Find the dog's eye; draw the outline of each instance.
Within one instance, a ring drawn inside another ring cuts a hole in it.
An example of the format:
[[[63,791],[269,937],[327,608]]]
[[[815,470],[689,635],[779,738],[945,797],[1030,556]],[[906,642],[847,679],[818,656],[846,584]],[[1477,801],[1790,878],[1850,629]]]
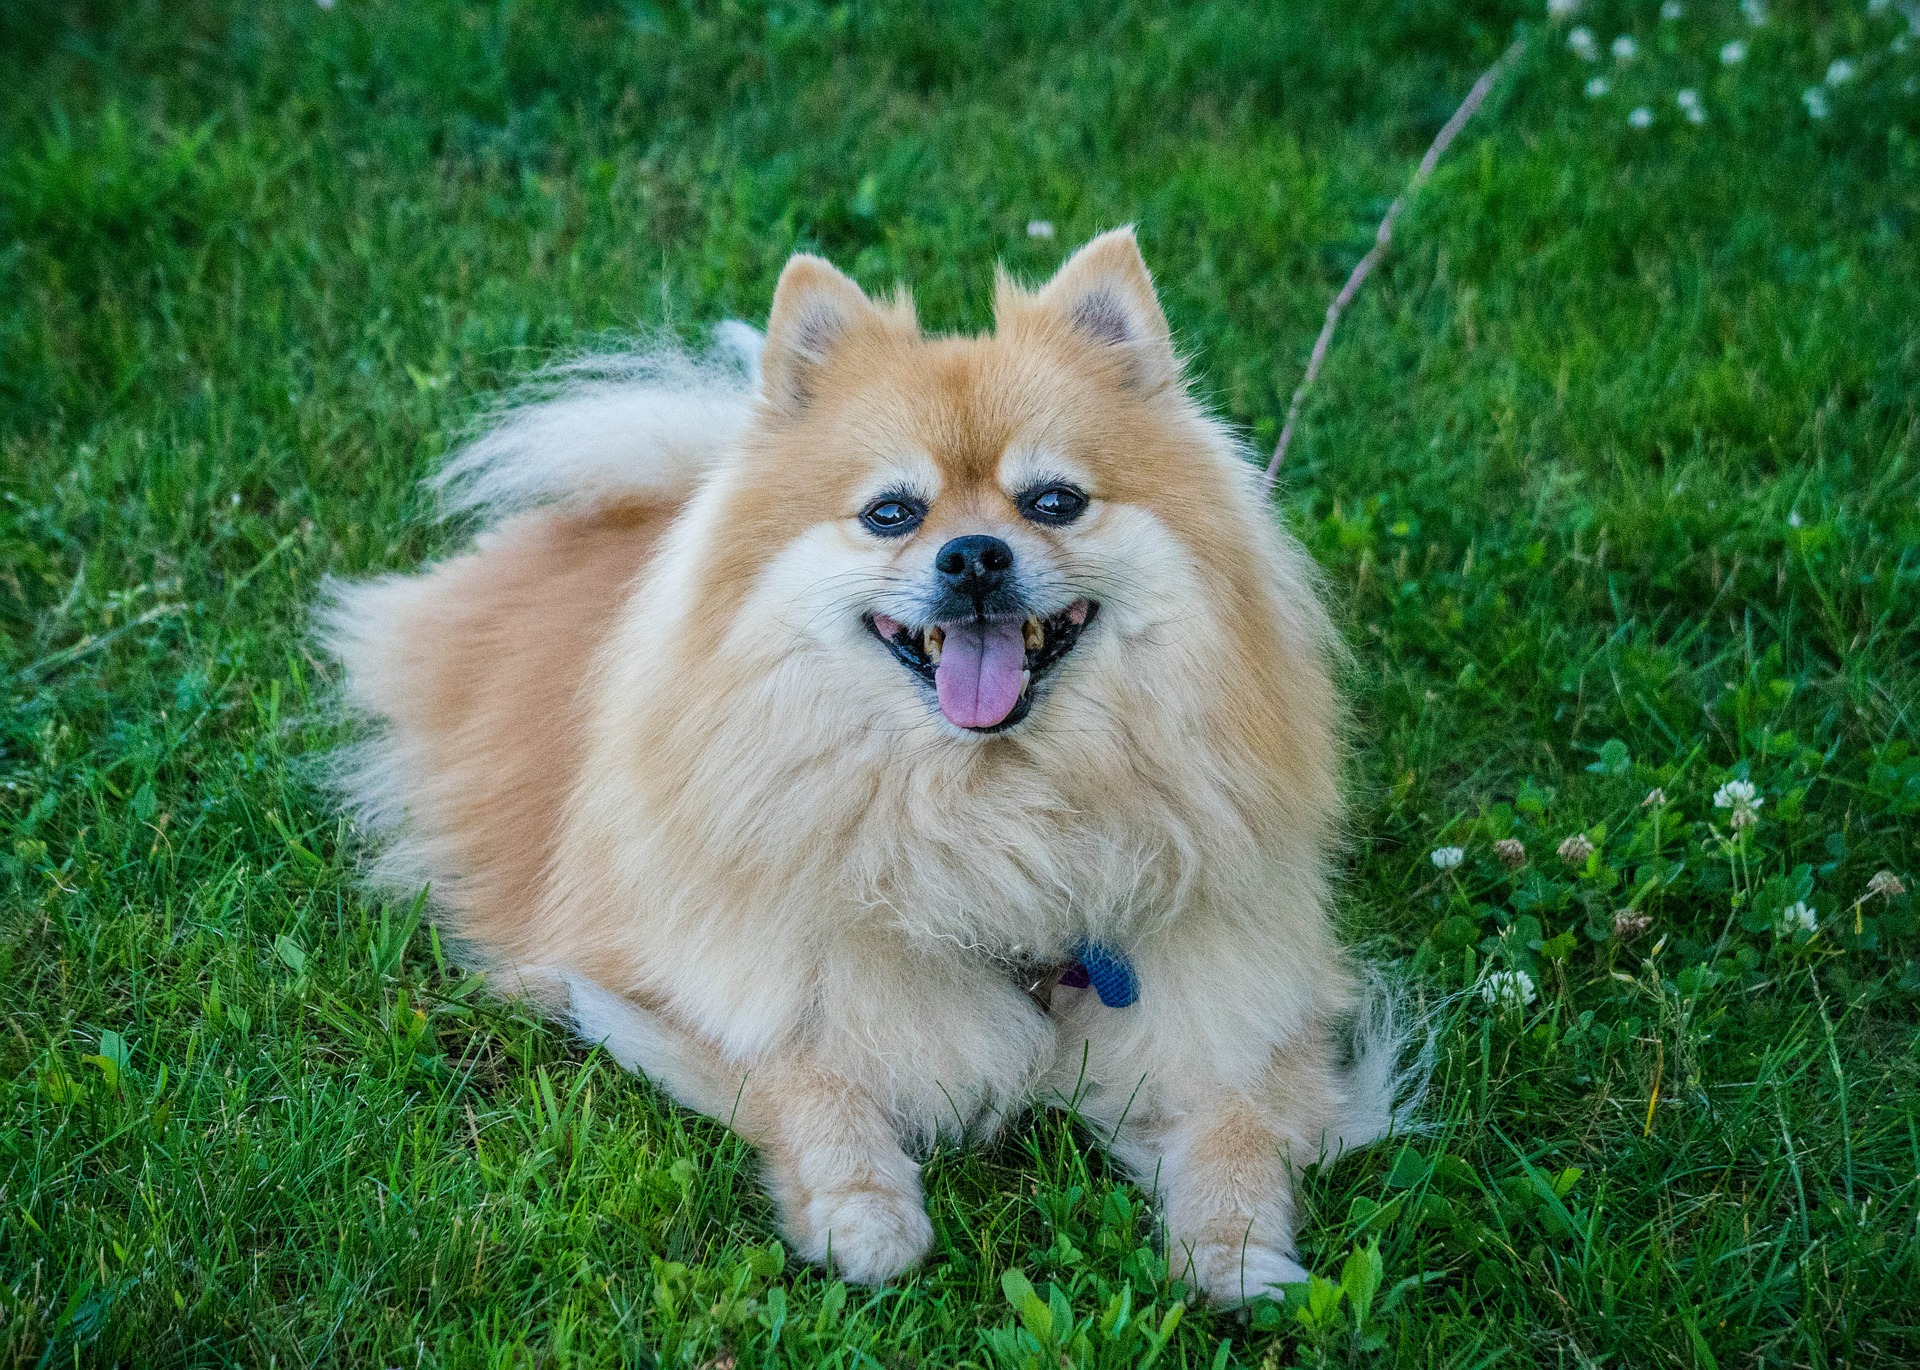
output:
[[[1063,484],[1052,484],[1029,492],[1020,502],[1023,513],[1034,521],[1046,524],[1061,525],[1071,523],[1083,513],[1089,502],[1088,497],[1074,486]]]
[[[924,518],[925,512],[918,502],[901,497],[887,496],[876,500],[863,511],[861,518],[869,530],[883,537],[901,536],[912,531]]]

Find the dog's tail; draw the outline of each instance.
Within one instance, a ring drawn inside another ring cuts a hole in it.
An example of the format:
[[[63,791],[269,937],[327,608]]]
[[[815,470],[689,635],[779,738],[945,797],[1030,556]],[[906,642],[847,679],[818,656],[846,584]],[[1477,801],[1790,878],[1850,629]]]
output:
[[[490,427],[458,453],[431,480],[449,514],[494,519],[536,505],[592,505],[633,496],[674,503],[687,497],[702,474],[735,443],[747,425],[758,391],[762,335],[744,323],[729,321],[716,328],[712,348],[697,354],[666,342],[640,351],[586,357],[542,372],[505,410],[494,415]]]
[[[745,1071],[731,1065],[717,1049],[639,1004],[575,973],[561,972],[558,978],[564,985],[568,999],[562,1016],[585,1041],[603,1046],[611,1058],[623,1068],[644,1075],[681,1104],[706,1115],[747,1127],[747,1120],[736,1116],[743,1099]]]
[[[1403,1135],[1419,1129],[1419,1118],[1435,1062],[1439,1030],[1432,1014],[1411,1002],[1409,989],[1392,981],[1378,966],[1368,965],[1364,971],[1358,1009],[1353,1023],[1343,1091],[1345,1106],[1325,1141],[1329,1157],[1364,1146],[1391,1135]]]

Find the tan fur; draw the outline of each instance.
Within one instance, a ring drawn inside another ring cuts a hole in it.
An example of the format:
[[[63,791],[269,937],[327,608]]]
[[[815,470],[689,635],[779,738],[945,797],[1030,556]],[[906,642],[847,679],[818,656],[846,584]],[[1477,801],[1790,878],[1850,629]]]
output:
[[[381,582],[360,591],[383,597],[378,637],[350,650],[358,704],[388,719],[412,755],[415,822],[442,836],[444,867],[426,874],[443,882],[442,897],[458,911],[462,939],[517,960],[527,912],[540,896],[558,836],[557,822],[585,753],[585,707],[579,692],[588,664],[673,510],[624,501],[588,513],[520,515],[485,536],[474,550],[418,577]]]
[[[703,390],[705,426],[667,420],[636,436],[632,494],[598,454],[577,499],[508,519],[464,555],[425,573],[344,590],[329,617],[352,700],[385,727],[347,783],[401,879],[432,881],[440,914],[470,950],[629,1064],[761,1144],[785,1222],[803,1253],[867,1281],[892,1277],[931,1240],[909,1149],[938,1133],[982,1134],[1034,1100],[1072,1103],[1134,1173],[1162,1188],[1175,1262],[1220,1298],[1241,1299],[1292,1277],[1289,1167],[1368,1138],[1392,1116],[1391,1072],[1346,1070],[1333,1027],[1353,1004],[1353,981],[1329,923],[1326,853],[1340,813],[1332,640],[1305,556],[1280,533],[1241,453],[1188,396],[1145,266],[1125,232],[1096,239],[1037,294],[1000,281],[992,336],[924,339],[904,296],[880,308],[820,259],[796,257],[775,295],[757,399]],[[935,548],[968,532],[1004,538],[1037,613],[1095,600],[1100,613],[1015,727],[991,736],[956,729],[867,628],[867,614],[914,622]],[[1013,963],[1060,958],[1081,937],[1127,948],[1143,987],[1136,1007],[1107,1010],[1090,992],[1061,989],[1045,1014],[1014,983]],[[517,420],[530,448],[491,438],[482,479],[557,495],[532,462],[565,463],[568,412]],[[1093,501],[1078,523],[1046,527],[1023,518],[1013,497],[1039,478],[1071,478]],[[927,500],[926,522],[906,537],[878,539],[857,518],[871,498],[905,483]],[[597,446],[647,412],[629,397],[581,422]]]

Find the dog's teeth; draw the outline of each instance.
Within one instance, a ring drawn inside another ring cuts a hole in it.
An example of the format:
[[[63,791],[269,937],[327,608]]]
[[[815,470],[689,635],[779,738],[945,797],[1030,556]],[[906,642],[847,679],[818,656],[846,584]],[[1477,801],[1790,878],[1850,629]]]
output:
[[[1025,647],[1031,651],[1039,651],[1044,644],[1044,630],[1038,619],[1031,616],[1024,624],[1023,632]]]
[[[1032,678],[1032,674],[1031,670],[1024,670],[1022,677],[1021,695],[1024,696],[1027,692],[1031,684]]]
[[[936,625],[928,629],[925,635],[924,652],[930,663],[937,666],[940,660],[944,639],[944,630]]]

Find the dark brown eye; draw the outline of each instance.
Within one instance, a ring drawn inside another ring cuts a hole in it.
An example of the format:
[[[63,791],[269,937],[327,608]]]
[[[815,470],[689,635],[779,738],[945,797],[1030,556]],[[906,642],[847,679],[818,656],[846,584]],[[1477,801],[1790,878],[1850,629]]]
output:
[[[1085,493],[1070,485],[1058,483],[1037,488],[1023,497],[1020,506],[1025,516],[1036,522],[1053,525],[1064,525],[1072,522],[1084,512],[1089,502]]]
[[[897,496],[885,496],[873,502],[861,513],[861,520],[870,531],[882,537],[902,536],[912,531],[925,518],[925,509],[915,500]]]

